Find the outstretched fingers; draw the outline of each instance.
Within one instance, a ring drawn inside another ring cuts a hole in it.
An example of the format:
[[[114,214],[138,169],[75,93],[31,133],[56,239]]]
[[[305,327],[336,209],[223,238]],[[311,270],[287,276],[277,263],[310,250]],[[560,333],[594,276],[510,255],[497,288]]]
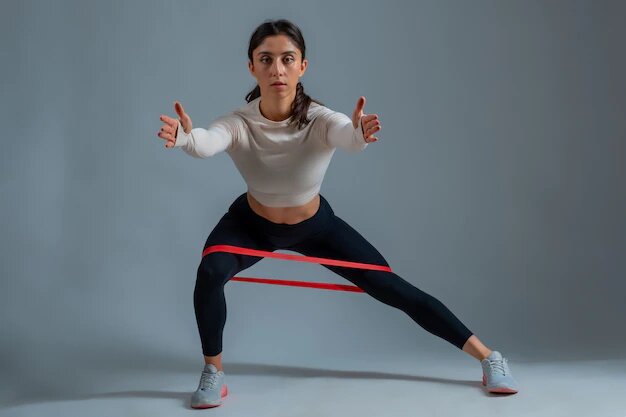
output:
[[[364,134],[365,139],[370,138],[377,140],[377,138],[371,135],[381,130],[381,124],[377,114],[370,114],[372,115],[367,115],[363,117],[362,122]]]
[[[178,124],[178,120],[170,117],[166,115],[161,115],[160,118],[160,120],[172,127],[175,128],[177,125]]]

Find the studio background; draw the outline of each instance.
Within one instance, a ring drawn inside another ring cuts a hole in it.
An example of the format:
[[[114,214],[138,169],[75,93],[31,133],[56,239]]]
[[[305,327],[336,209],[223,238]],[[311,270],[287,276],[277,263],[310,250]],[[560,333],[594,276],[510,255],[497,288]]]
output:
[[[2,149],[0,153],[1,234],[0,372],[7,397],[38,388],[55,392],[91,379],[80,371],[88,367],[197,369],[203,358],[192,303],[197,268],[205,238],[246,185],[225,152],[208,159],[194,159],[179,149],[167,150],[157,135],[161,113],[174,117],[173,101],[180,100],[198,128],[242,104],[255,83],[248,71],[246,51],[252,30],[266,19],[288,18],[302,28],[310,66],[301,81],[308,95],[350,116],[360,95],[367,97],[365,113],[378,113],[382,124],[378,142],[355,155],[337,149],[320,190],[337,213],[379,249],[396,273],[441,301],[489,346],[517,361],[624,357],[626,338],[623,328],[626,261],[625,118],[626,105],[624,3],[580,1],[386,1],[248,2],[184,1],[4,1],[0,21]],[[382,355],[408,361],[419,356],[464,356],[455,347],[423,330],[406,315],[363,294],[230,282],[226,287],[228,314],[224,337],[224,362],[325,365],[329,358],[356,357],[374,361]],[[239,275],[347,283],[321,266],[266,259]]]

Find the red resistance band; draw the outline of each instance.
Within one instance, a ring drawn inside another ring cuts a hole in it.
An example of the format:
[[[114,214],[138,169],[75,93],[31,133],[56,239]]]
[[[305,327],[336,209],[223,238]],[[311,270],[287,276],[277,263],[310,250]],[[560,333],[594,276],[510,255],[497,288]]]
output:
[[[202,257],[214,252],[226,252],[261,257],[267,257],[300,262],[304,262],[347,267],[366,270],[375,270],[388,272],[392,272],[391,268],[387,266],[322,258],[278,253],[247,248],[229,245],[212,245],[203,250]],[[278,285],[306,287],[330,290],[356,292],[364,292],[361,288],[351,285],[321,283],[302,281],[283,280],[262,278],[240,277],[234,276],[232,280],[238,281]]]

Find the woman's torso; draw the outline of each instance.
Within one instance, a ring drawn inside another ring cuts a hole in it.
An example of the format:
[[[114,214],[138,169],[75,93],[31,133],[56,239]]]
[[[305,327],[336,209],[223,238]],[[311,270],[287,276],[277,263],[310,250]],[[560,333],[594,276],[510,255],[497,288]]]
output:
[[[303,205],[305,211],[310,210],[313,200],[319,192],[322,182],[335,150],[325,139],[327,129],[326,120],[329,116],[321,116],[326,110],[312,104],[309,111],[310,123],[301,129],[297,129],[286,121],[277,122],[266,119],[260,114],[258,99],[234,111],[232,117],[235,140],[227,152],[232,161],[246,183],[249,194],[259,203],[266,207],[289,208],[285,210],[270,210],[274,216],[295,211],[300,213]],[[259,210],[268,211],[259,206]]]
[[[252,197],[250,193],[246,193],[248,202],[252,210],[259,215],[274,223],[283,224],[295,224],[303,221],[313,216],[318,211],[320,204],[320,196],[318,192],[311,200],[303,205],[291,207],[271,207],[265,206]]]

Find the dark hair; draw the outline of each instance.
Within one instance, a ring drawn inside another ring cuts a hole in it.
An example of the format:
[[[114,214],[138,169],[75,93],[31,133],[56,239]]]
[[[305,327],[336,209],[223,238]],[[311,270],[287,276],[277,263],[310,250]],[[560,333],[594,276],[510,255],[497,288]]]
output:
[[[306,46],[301,31],[298,26],[286,19],[266,21],[257,27],[251,36],[248,51],[248,58],[253,63],[253,58],[252,53],[263,41],[266,37],[280,34],[288,36],[296,45],[301,52],[303,61],[305,58]],[[308,110],[311,102],[314,102],[323,105],[323,103],[313,99],[305,93],[301,82],[297,82],[296,93],[292,106],[293,115],[290,124],[297,124],[298,130],[309,124],[310,120],[307,117]],[[245,98],[248,103],[260,96],[260,88],[258,83],[255,88],[247,94]]]

